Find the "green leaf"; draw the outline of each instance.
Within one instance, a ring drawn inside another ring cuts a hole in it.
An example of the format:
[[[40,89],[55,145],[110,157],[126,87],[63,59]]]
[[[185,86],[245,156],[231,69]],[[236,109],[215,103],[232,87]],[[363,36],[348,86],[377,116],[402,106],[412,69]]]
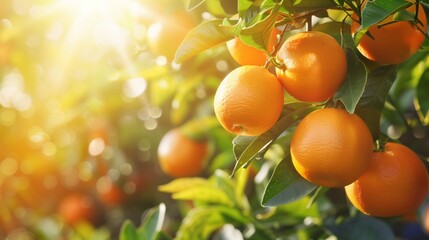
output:
[[[172,181],[166,184],[158,186],[159,191],[170,193],[174,193],[183,191],[193,187],[206,186],[210,185],[209,184],[208,180],[204,178],[193,177],[195,178],[179,178]]]
[[[320,217],[319,208],[316,203],[311,204],[312,200],[313,199],[308,196],[296,201],[295,201],[291,203],[280,206],[278,208],[276,211],[283,215],[287,215],[289,216],[298,218],[303,219],[307,217],[313,217],[315,218]]]
[[[338,4],[340,6],[344,6],[345,0],[334,0],[336,4]]]
[[[197,87],[201,85],[202,80],[204,76],[200,74],[195,74],[191,77],[190,77],[185,81],[180,81],[183,79],[175,79],[176,82],[179,81],[179,83],[177,86],[174,97],[172,101],[172,106],[170,116],[172,123],[177,125],[183,122],[190,114],[194,110],[193,106],[197,103],[199,99],[196,95],[195,90]]]
[[[253,1],[249,0],[238,0],[238,11],[240,14],[241,16],[241,13],[245,12],[247,10],[253,5]]]
[[[222,152],[221,152],[215,156],[213,158],[210,162],[209,167],[209,172],[214,172],[218,169],[225,169],[232,165],[235,159],[234,158],[234,154],[230,151],[224,151]]]
[[[361,25],[357,31],[354,37],[355,43],[357,45],[362,37],[368,30],[372,26],[382,21],[391,15],[401,10],[406,8],[412,4],[411,2],[404,0],[392,0],[388,1],[382,0],[375,0],[373,1],[368,1],[365,7],[362,11],[361,18]]]
[[[237,136],[237,137],[233,139],[233,152],[236,159],[239,159],[243,153],[249,146],[257,137],[255,136]]]
[[[165,204],[161,203],[159,206],[148,210],[144,217],[140,226],[137,230],[139,238],[139,239],[152,240],[157,240],[159,234],[162,230],[163,223],[165,218],[166,210]]]
[[[365,122],[369,128],[372,134],[374,140],[378,139],[380,132],[380,121],[382,110],[384,106],[387,96],[392,85],[396,78],[396,65],[387,65],[389,66],[384,66],[371,71],[368,75],[367,82],[363,95],[359,101],[355,111]]]
[[[211,239],[212,240],[231,240],[244,239],[243,235],[241,231],[230,224],[226,224],[216,232]]]
[[[130,220],[126,220],[122,225],[121,227],[120,234],[120,240],[139,240],[139,238],[137,232],[137,231],[134,225]]]
[[[338,239],[346,239],[355,240],[364,239],[368,240],[389,239],[395,239],[395,235],[390,226],[385,222],[379,219],[367,216],[359,215],[359,216],[349,219],[339,224],[327,225],[328,229],[338,237]]]
[[[427,116],[429,112],[429,100],[428,96],[429,82],[429,69],[426,69],[421,76],[417,86],[416,89],[416,98],[418,106],[418,110],[422,113],[422,116]]]
[[[415,17],[413,13],[407,11],[407,10],[404,9],[399,11],[393,15],[393,20],[396,21],[406,21],[413,22],[415,19]]]
[[[280,6],[276,5],[270,12],[268,16],[262,20],[258,21],[257,23],[252,26],[247,28],[243,28],[240,33],[244,33],[244,35],[240,35],[240,39],[245,43],[256,48],[267,52],[267,54],[270,54],[268,48],[272,32],[274,28]]]
[[[355,52],[349,48],[346,49],[347,57],[347,78],[337,91],[334,97],[335,100],[340,100],[344,105],[346,109],[349,113],[354,113],[357,105],[364,91],[367,80],[367,71],[365,66],[359,59]]]
[[[166,233],[162,231],[160,232],[159,232],[157,240],[173,240],[173,238]]]
[[[213,186],[199,186],[195,187],[192,187],[189,189],[178,192],[173,194],[171,198],[178,200],[182,200],[201,201],[207,203],[212,203],[230,206],[233,206],[234,204],[233,200],[221,189],[217,187]]]
[[[362,11],[362,15],[361,24],[362,28],[368,28],[378,23],[395,13],[402,9],[406,8],[412,4],[411,2],[404,0],[388,0],[390,1],[382,0],[377,0],[373,1],[368,1],[365,7]]]
[[[93,240],[107,240],[111,239],[110,233],[108,229],[104,228],[98,228],[88,222],[81,222],[75,225],[74,226],[74,230],[68,237],[69,240],[80,240],[84,239]],[[59,236],[52,235],[47,239],[55,239],[59,238]],[[18,239],[22,239],[19,236]]]
[[[354,45],[353,39],[351,35],[350,25],[348,24],[344,24],[340,22],[325,22],[327,23],[318,24],[313,27],[313,30],[323,32],[328,34],[335,38],[340,45],[344,48],[351,47],[355,46]]]
[[[183,220],[181,225],[177,233],[175,240],[203,239],[209,239],[215,230],[220,229],[223,225],[227,223],[234,224],[241,224],[243,225],[249,223],[250,219],[246,218],[241,211],[237,209],[224,206],[207,206],[205,207],[201,207],[195,208],[189,211],[189,212]]]
[[[179,47],[176,52],[175,58],[175,62],[180,63],[187,60],[203,51],[216,46],[225,42],[233,38],[234,37],[229,27],[221,26],[223,20],[209,20],[211,21],[204,22],[189,31]]]
[[[309,182],[299,175],[292,163],[290,155],[289,155],[284,159],[277,165],[264,193],[262,201],[262,206],[278,206],[280,205],[294,202],[304,197],[314,190],[318,186]]]
[[[228,173],[220,169],[219,169],[215,171],[215,172],[210,178],[210,182],[213,183],[216,188],[218,188],[226,194],[231,201],[232,201],[237,198],[236,197],[235,192],[234,192],[236,188],[236,182],[232,179],[230,178]]]
[[[191,11],[206,1],[204,0],[189,0],[188,7],[187,6],[188,11]]]
[[[243,151],[241,151],[245,145],[245,144],[238,146],[234,143],[234,152],[236,156],[237,161],[232,173],[232,176],[240,168],[247,165],[250,161],[264,153],[273,142],[279,135],[291,125],[299,119],[316,109],[313,107],[308,107],[306,108],[300,109],[286,114],[282,117],[279,120],[271,129],[259,136],[252,140],[249,138],[238,138],[234,139],[235,143],[239,142],[251,142]],[[236,154],[241,152],[241,154],[239,155]]]
[[[221,126],[220,125],[216,117],[212,116],[208,116],[210,117],[195,118],[189,121],[185,124],[180,127],[181,131],[188,137],[194,140],[203,140],[207,139],[208,132],[213,128],[217,127]]]

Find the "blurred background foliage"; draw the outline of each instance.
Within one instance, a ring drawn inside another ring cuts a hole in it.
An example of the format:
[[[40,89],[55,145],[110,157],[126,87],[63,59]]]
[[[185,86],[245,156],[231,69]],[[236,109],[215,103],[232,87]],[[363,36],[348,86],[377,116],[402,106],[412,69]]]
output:
[[[283,206],[273,211],[261,208],[259,198],[276,161],[268,161],[263,167],[261,161],[253,161],[251,168],[226,184],[234,163],[232,136],[213,123],[212,99],[218,85],[225,75],[237,66],[223,45],[207,50],[180,65],[172,62],[171,45],[181,41],[176,21],[170,27],[172,34],[167,42],[157,41],[160,46],[150,47],[150,25],[184,10],[192,3],[203,3],[185,14],[192,17],[195,24],[211,19],[222,19],[236,14],[237,1],[113,0],[92,0],[82,1],[60,0],[2,0],[0,11],[0,150],[0,238],[17,239],[117,239],[124,222],[139,225],[145,211],[166,202],[168,216],[162,228],[173,237],[184,215],[195,202],[190,201],[194,195],[182,196],[183,201],[173,201],[170,194],[158,191],[158,187],[173,180],[161,172],[156,156],[157,146],[162,136],[170,129],[185,126],[197,126],[210,139],[211,147],[208,166],[201,177],[209,177],[213,188],[223,185],[219,191],[236,192],[221,200],[220,193],[214,197],[220,203],[232,207],[223,215],[224,207],[210,209],[211,213],[219,212],[222,225],[227,222],[244,225],[253,222],[258,228],[256,219],[242,219],[236,211],[253,211],[264,225],[272,227],[276,221],[293,228],[297,237],[308,238],[312,236],[327,237],[335,233],[347,231],[351,225],[369,225],[386,227],[385,223],[362,216],[335,226],[335,218],[325,229],[317,225],[327,212],[344,213],[347,207],[344,195],[335,190],[328,191],[318,207],[305,208],[311,199],[306,198],[292,205]],[[428,70],[429,59],[425,50],[398,67],[398,79],[391,91],[391,98],[383,113],[381,129],[390,138],[401,139],[427,160],[429,155]],[[223,235],[237,236],[236,229],[227,223],[216,235],[216,239],[224,239]],[[277,159],[282,149],[273,147],[266,155],[266,159]],[[340,19],[344,17],[339,11],[329,11],[329,17]],[[245,186],[246,179],[257,186]],[[421,224],[413,215],[410,222]],[[261,231],[260,239],[269,233]],[[177,188],[166,192],[181,192]],[[398,226],[396,220],[390,226]],[[220,168],[226,171],[215,171]]]
[[[115,237],[124,219],[133,219],[138,223],[143,212],[158,203],[171,201],[169,196],[158,191],[157,186],[170,180],[165,174],[161,173],[156,158],[156,146],[165,132],[190,120],[212,115],[211,98],[221,78],[228,69],[234,64],[222,49],[213,50],[212,56],[221,56],[218,61],[202,57],[181,65],[173,64],[171,60],[148,50],[147,32],[150,25],[165,18],[174,11],[185,11],[185,3],[180,1],[138,1],[92,0],[88,1],[48,0],[4,0],[0,9],[0,140],[2,147],[0,153],[0,238],[21,239],[69,239],[81,231],[91,233],[91,228],[106,228],[105,234]],[[93,203],[93,207],[85,210],[94,212],[89,219],[91,224],[74,223],[77,216],[64,217],[72,206],[64,206],[67,198],[78,199],[78,195]],[[231,151],[231,137],[216,127],[213,131],[214,141],[218,138],[222,142],[213,152]],[[218,162],[220,166],[231,163],[233,153],[224,155]],[[201,20],[202,12],[191,13],[197,22]],[[159,47],[169,49],[165,42]],[[182,41],[174,37],[171,41]],[[174,217],[174,207],[171,211]]]

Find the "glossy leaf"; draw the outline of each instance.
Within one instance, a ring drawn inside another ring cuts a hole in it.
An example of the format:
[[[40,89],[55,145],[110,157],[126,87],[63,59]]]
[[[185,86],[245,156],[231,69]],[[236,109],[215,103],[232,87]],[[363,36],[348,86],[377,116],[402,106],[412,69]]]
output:
[[[362,11],[362,15],[361,24],[362,28],[367,28],[380,22],[385,19],[389,16],[397,12],[402,9],[404,9],[412,4],[412,3],[405,0],[392,0],[388,1],[382,0],[377,0],[373,1],[368,1],[365,7]]]
[[[421,76],[416,89],[416,99],[418,104],[419,110],[422,114],[422,116],[427,116],[429,112],[429,100],[427,92],[429,88],[429,69],[426,69]]]
[[[277,165],[264,193],[262,201],[262,206],[278,206],[280,205],[294,202],[304,197],[314,190],[316,189],[317,185],[315,185],[302,178],[293,166],[292,161],[290,155],[289,155],[284,159]]]
[[[307,217],[313,217],[315,218],[320,217],[319,207],[316,203],[311,203],[312,199],[308,196],[306,196],[306,197],[288,204],[285,204],[278,207],[277,211],[281,214],[287,215],[293,217],[300,218],[298,219],[303,219]]]
[[[209,184],[207,180],[207,179],[195,177],[193,178],[179,178],[172,181],[166,184],[162,185],[158,187],[159,191],[170,193],[173,193],[183,191],[188,189],[192,187],[206,186]]]
[[[212,240],[231,240],[244,239],[244,237],[241,231],[230,224],[226,224],[220,229],[219,229],[213,237]]]
[[[200,186],[196,187],[192,187],[186,190],[181,191],[173,194],[171,198],[178,200],[182,200],[201,201],[207,203],[212,203],[230,206],[233,206],[234,202],[223,190],[214,186]]]
[[[241,35],[240,38],[243,42],[249,45],[253,46],[270,54],[271,52],[267,51],[270,40],[271,34],[274,28],[275,23],[278,15],[277,14],[279,8],[279,4],[273,8],[268,16],[262,20],[257,22],[256,24],[248,28],[243,28],[241,32],[248,35]]]
[[[119,240],[139,240],[139,238],[137,232],[137,231],[134,225],[130,220],[126,220],[121,227]]]
[[[205,207],[200,207],[192,209],[186,216],[183,221],[177,233],[176,240],[203,239],[209,239],[215,230],[220,229],[223,225],[227,223],[234,224],[246,224],[250,222],[249,218],[244,217],[242,212],[235,208],[231,208],[223,206],[209,206]]]
[[[164,221],[166,213],[166,208],[165,204],[161,203],[158,207],[153,208],[147,211],[143,220],[140,226],[137,230],[139,238],[139,239],[152,240],[157,240],[159,235],[162,230],[162,228]]]
[[[234,155],[231,151],[224,151],[215,156],[211,161],[209,165],[209,172],[214,172],[218,169],[225,169],[229,167],[235,160]]]
[[[235,202],[235,200],[239,200],[236,198],[235,191],[237,188],[236,181],[235,181],[229,177],[229,174],[225,171],[219,169],[215,171],[215,172],[210,178],[210,183],[212,183],[215,187],[219,189],[226,194],[227,198],[230,200],[228,204],[231,202]]]
[[[360,215],[350,219],[348,219],[341,223],[336,225],[329,225],[328,228],[340,239],[348,239],[352,240],[365,239],[369,240],[388,239],[395,239],[395,235],[390,226],[385,222],[381,220],[366,216]]]
[[[354,113],[357,105],[364,91],[367,80],[367,71],[365,66],[359,59],[355,52],[349,48],[346,49],[347,57],[347,78],[345,81],[337,91],[334,97],[334,99],[342,102],[349,113]]]
[[[365,121],[371,132],[374,139],[378,139],[380,132],[380,121],[382,110],[384,106],[387,96],[392,85],[396,78],[396,66],[392,65],[380,67],[369,72],[364,92],[360,100],[359,101],[355,112]]]
[[[176,52],[175,58],[175,62],[180,63],[206,50],[221,44],[234,37],[229,27],[222,26],[222,20],[210,20],[202,23],[193,29],[190,30],[184,39],[179,47]]]
[[[404,0],[393,0],[389,1],[381,0],[377,0],[373,1],[368,1],[365,7],[362,11],[361,18],[361,25],[357,31],[357,33],[354,37],[355,43],[357,45],[362,37],[367,31],[370,27],[382,21],[391,15],[411,5],[411,2]]]
[[[240,149],[234,153],[241,153],[240,155],[236,155],[237,162],[232,173],[232,175],[240,168],[247,165],[249,162],[259,155],[262,155],[279,135],[291,125],[299,119],[303,117],[315,109],[316,108],[311,107],[302,109],[296,110],[283,116],[279,120],[271,129],[261,135],[257,137],[253,140],[250,138],[239,138],[239,140],[244,139],[244,142],[248,142],[251,140],[250,144],[246,148],[244,144],[239,146],[236,144],[234,145],[234,149]],[[244,146],[245,150],[241,152]],[[236,139],[235,142],[239,142]]]
[[[353,38],[352,38],[350,30],[350,25],[345,23],[346,24],[344,24],[340,22],[325,22],[327,23],[318,24],[313,27],[314,32],[315,31],[320,31],[328,34],[335,38],[340,45],[342,45],[343,48],[352,47],[354,46]]]
[[[240,14],[244,12],[244,11],[248,11],[251,6],[253,5],[253,1],[249,0],[238,0],[238,11]]]

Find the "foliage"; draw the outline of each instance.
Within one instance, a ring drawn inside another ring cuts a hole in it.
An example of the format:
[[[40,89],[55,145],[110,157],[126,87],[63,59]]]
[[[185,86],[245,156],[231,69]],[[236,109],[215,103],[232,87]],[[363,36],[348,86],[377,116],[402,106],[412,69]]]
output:
[[[239,0],[195,0],[183,1],[161,0],[112,0],[98,6],[96,0],[80,4],[73,1],[38,0],[34,2],[5,0],[0,13],[0,126],[2,150],[0,156],[0,238],[59,239],[231,239],[387,239],[412,237],[403,235],[404,218],[381,219],[362,215],[348,203],[342,189],[320,187],[306,181],[296,171],[291,163],[289,147],[296,124],[310,112],[320,108],[336,106],[358,114],[369,126],[376,146],[388,140],[401,142],[415,151],[428,167],[429,153],[429,75],[428,38],[418,53],[400,65],[381,65],[365,59],[356,49],[356,45],[369,28],[392,14],[398,20],[415,21],[401,11],[411,2],[403,0],[371,0],[362,12],[361,0],[267,0],[261,1]],[[272,129],[257,137],[234,136],[224,131],[215,120],[212,105],[214,94],[223,77],[238,66],[229,55],[224,43],[235,37],[252,46],[266,51],[271,31],[275,27],[283,31],[275,48],[265,66],[272,71],[277,64],[274,57],[282,42],[296,32],[308,30],[324,31],[334,37],[347,53],[348,77],[332,99],[316,104],[300,102],[286,94],[282,114]],[[178,126],[194,139],[208,138],[211,146],[205,172],[196,177],[172,179],[161,173],[156,156],[156,149],[162,136],[169,130]],[[189,31],[176,52],[174,63],[150,52],[147,45],[146,29],[153,23],[174,11],[186,10],[201,23]],[[98,214],[96,221],[67,227],[55,208],[69,192],[81,192],[96,201]],[[128,197],[116,206],[104,205],[97,193],[106,182],[106,178],[118,185]],[[360,16],[362,25],[357,35],[350,36],[350,22],[353,11]],[[429,1],[421,0],[424,10],[428,11]],[[412,221],[420,226],[419,220]]]

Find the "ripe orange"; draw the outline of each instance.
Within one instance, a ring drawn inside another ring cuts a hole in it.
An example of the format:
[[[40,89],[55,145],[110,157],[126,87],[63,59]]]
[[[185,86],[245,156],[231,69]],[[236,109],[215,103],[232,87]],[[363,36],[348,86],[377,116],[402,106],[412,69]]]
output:
[[[355,114],[350,114],[344,110],[332,108],[325,108],[313,112],[306,116],[298,125],[291,141],[290,149],[293,164],[300,175],[309,181],[320,186],[333,187],[343,187],[355,181],[368,167],[373,148],[371,134],[368,128],[362,119]]]
[[[345,187],[346,193],[348,198],[355,207],[365,214],[380,217],[388,217],[404,215],[415,211],[424,200],[428,192],[429,183],[428,176],[425,166],[416,154],[410,149],[402,144],[394,143],[386,143],[383,152],[375,152],[371,158],[371,162],[369,167],[358,180]]]
[[[277,121],[282,111],[284,101],[283,94],[283,89],[279,81],[274,74],[271,73],[266,69],[260,66],[247,65],[236,68],[232,71],[223,79],[216,92],[214,99],[214,108],[216,116],[221,125],[229,132],[234,134],[252,136],[260,135],[270,129]]]
[[[176,128],[166,133],[163,137],[158,147],[158,159],[163,172],[172,177],[189,177],[198,175],[203,171],[205,160],[208,155],[208,141],[200,141],[194,140],[182,133],[180,129]]]
[[[196,26],[196,20],[190,14],[186,12],[179,11],[174,13],[168,17],[156,22],[149,26],[147,34],[148,47],[154,54],[161,55],[165,56],[168,60],[174,59],[175,53],[181,43],[189,30]]]
[[[421,24],[417,25],[407,21],[402,21],[391,23],[393,20],[393,16],[390,16],[378,24],[369,28],[369,32],[373,38],[365,34],[360,41],[357,47],[360,52],[368,59],[382,64],[398,64],[403,62],[416,53],[424,41],[427,30],[427,21],[425,12],[421,4],[419,7],[418,18]],[[352,34],[355,34],[360,25],[357,21],[353,21],[351,25],[351,30]],[[406,10],[414,15],[417,6],[414,4],[406,9]],[[359,19],[355,13],[352,18]],[[424,32],[423,34],[420,30]]]
[[[74,225],[80,222],[85,221],[93,222],[96,217],[96,210],[94,201],[88,196],[78,193],[67,195],[61,202],[58,210],[60,215],[66,224],[70,225]]]
[[[243,42],[237,37],[237,38],[230,40],[226,43],[228,50],[235,61],[241,65],[254,65],[263,66],[265,63],[268,57],[265,51],[256,48],[248,45]],[[281,32],[275,27],[271,33],[269,41],[267,51],[272,52],[277,42],[277,35]]]
[[[302,101],[315,102],[325,101],[334,95],[337,90],[346,78],[347,70],[347,59],[344,51],[334,38],[326,33],[314,31],[302,32],[288,38],[283,44],[277,53],[276,58],[279,63],[284,65],[284,68],[276,68],[276,73],[288,93],[297,99]]]

